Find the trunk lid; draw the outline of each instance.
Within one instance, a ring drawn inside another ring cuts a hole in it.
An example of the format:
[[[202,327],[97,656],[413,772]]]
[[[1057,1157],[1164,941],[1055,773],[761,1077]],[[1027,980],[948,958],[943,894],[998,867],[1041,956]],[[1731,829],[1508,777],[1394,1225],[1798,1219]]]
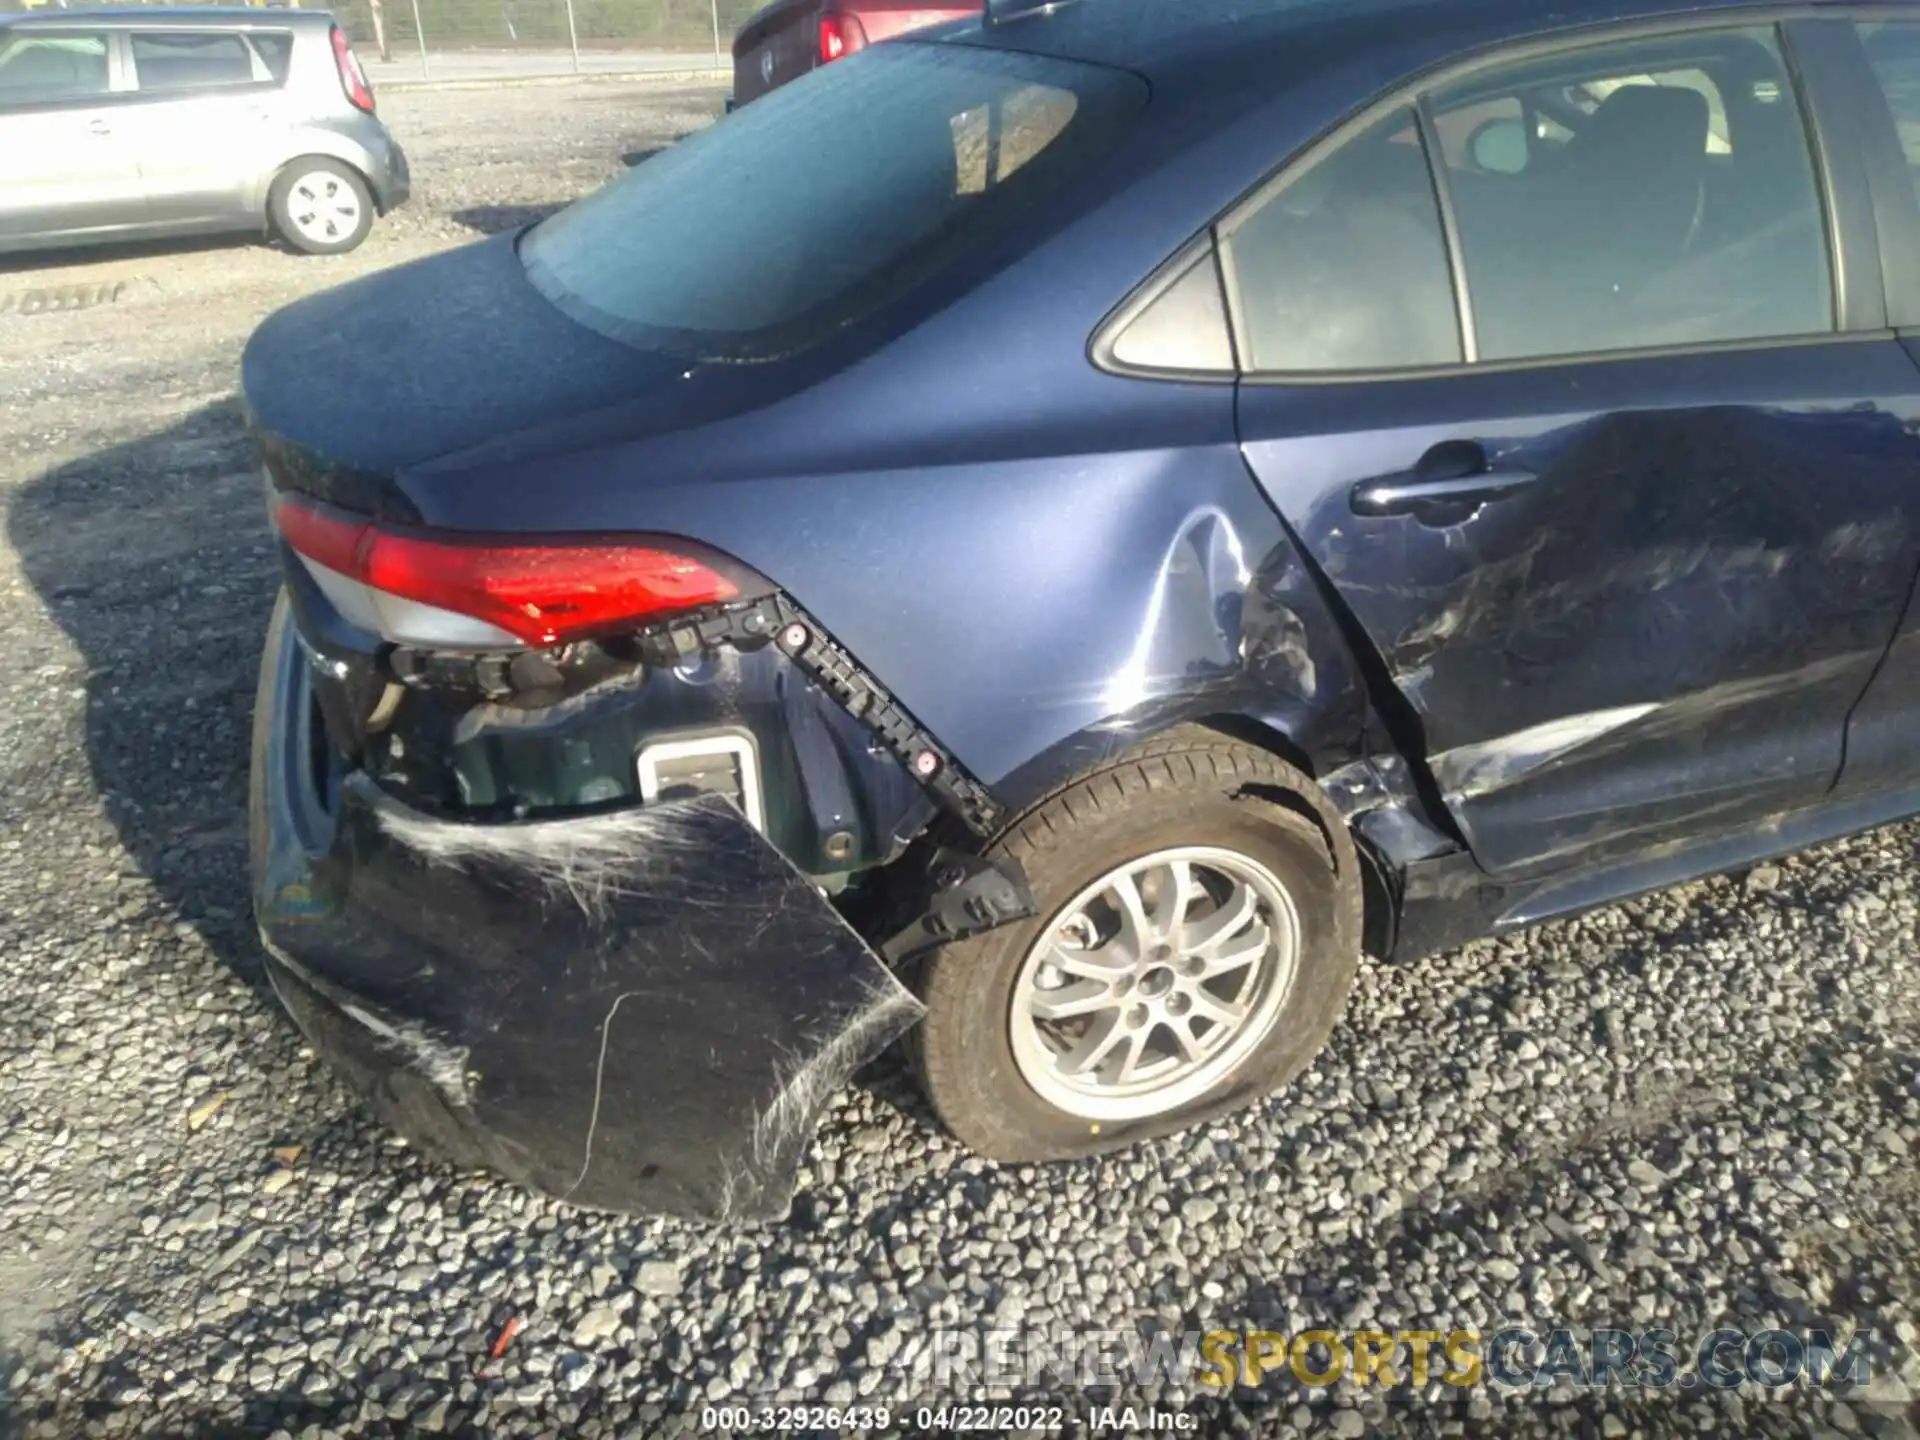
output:
[[[297,302],[266,319],[248,344],[241,367],[246,404],[275,483],[360,512],[415,521],[394,480],[398,472],[531,427],[548,425],[672,385],[687,370],[686,362],[611,340],[567,318],[529,284],[509,235],[374,274]]]
[[[825,7],[821,0],[777,0],[756,13],[737,33],[734,45],[734,94],[737,103],[744,104],[812,70],[817,62],[817,20]]]

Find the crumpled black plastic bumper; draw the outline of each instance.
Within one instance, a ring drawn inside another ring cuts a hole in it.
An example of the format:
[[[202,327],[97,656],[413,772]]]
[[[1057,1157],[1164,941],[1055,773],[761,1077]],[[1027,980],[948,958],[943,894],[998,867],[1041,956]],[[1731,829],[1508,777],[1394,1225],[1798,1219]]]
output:
[[[732,1220],[777,1219],[786,1213],[821,1108],[852,1072],[920,1018],[921,1006],[811,884],[724,800],[708,797],[576,820],[476,826],[433,819],[394,801],[363,776],[351,775],[329,797],[315,771],[308,661],[282,602],[269,635],[254,723],[252,851],[255,904],[275,989],[302,1030],[393,1129],[446,1156],[582,1206]]]

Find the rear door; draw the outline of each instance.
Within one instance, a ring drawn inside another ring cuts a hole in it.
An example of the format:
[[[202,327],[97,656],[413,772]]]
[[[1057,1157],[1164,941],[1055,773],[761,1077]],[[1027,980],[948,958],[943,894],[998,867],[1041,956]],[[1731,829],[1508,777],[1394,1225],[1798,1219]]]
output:
[[[58,232],[79,232],[139,223],[143,215],[143,204],[131,137],[114,97],[112,48],[109,31],[82,28],[0,29],[0,239]]]
[[[1820,24],[1820,39],[1830,43],[1834,67],[1849,76],[1848,94],[1856,98],[1881,239],[1889,309],[1907,351],[1920,366],[1920,11],[1908,8],[1894,19],[1832,20]],[[1849,721],[1841,794],[1851,798],[1876,793],[1911,796],[1920,786],[1920,590],[1917,586],[1888,655]],[[1920,532],[1920,477],[1916,475],[1911,492],[1916,532]]]
[[[184,223],[213,222],[242,218],[257,208],[264,174],[282,154],[278,140],[287,126],[281,103],[285,68],[278,79],[241,29],[194,29],[160,26],[128,31],[129,54],[136,91],[134,115],[138,122],[138,161],[149,211],[155,220]]]
[[[1645,845],[1733,828],[1821,802],[1840,771],[1846,718],[1887,648],[1914,572],[1910,510],[1920,450],[1908,428],[1917,373],[1886,324],[1858,154],[1799,90],[1775,29],[1692,25],[1679,31],[1516,54],[1359,121],[1222,228],[1244,380],[1239,399],[1243,450],[1255,476],[1353,613],[1400,701],[1403,742],[1419,750],[1480,864],[1497,873],[1541,872]]]

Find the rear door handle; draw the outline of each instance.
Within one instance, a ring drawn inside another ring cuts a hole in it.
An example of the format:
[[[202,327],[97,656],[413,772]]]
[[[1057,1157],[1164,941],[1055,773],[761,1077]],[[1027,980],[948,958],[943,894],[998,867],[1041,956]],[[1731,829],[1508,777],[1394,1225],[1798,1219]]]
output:
[[[1360,483],[1352,492],[1352,508],[1357,515],[1388,516],[1410,513],[1429,506],[1459,506],[1476,505],[1503,498],[1538,479],[1535,474],[1520,468],[1492,468],[1475,475],[1441,480],[1421,480],[1405,476]]]
[[[1491,464],[1482,446],[1474,441],[1445,441],[1431,448],[1411,471],[1359,483],[1350,491],[1350,506],[1357,516],[1380,517],[1412,514],[1426,523],[1455,524],[1481,505],[1507,497],[1538,480],[1534,472],[1516,466]]]
[[[105,136],[111,134],[112,127],[106,119],[97,118],[91,121],[88,128],[91,134],[98,136]]]

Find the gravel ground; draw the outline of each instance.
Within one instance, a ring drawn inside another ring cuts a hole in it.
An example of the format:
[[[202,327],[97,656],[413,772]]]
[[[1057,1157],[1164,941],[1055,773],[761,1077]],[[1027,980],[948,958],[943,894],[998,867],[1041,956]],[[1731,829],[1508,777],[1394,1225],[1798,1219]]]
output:
[[[1382,1398],[1378,1388],[1254,1395],[1205,1412],[1205,1430],[1464,1433],[1501,1421],[1547,1434],[1910,1433],[1920,1272],[1920,949],[1913,825],[1406,968],[1369,966],[1329,1053],[1291,1092],[1242,1117],[1094,1164],[1006,1169],[972,1159],[934,1130],[893,1060],[874,1066],[827,1119],[788,1224],[735,1231],[587,1216],[427,1162],[368,1123],[268,1000],[245,907],[244,774],[254,663],[275,583],[253,470],[231,396],[240,344],[258,318],[295,295],[537,215],[716,114],[718,89],[613,84],[392,96],[382,107],[414,157],[419,196],[353,257],[309,261],[248,244],[150,249],[0,272],[0,475],[8,517],[0,561],[0,1238],[0,1428],[27,1435],[455,1432],[650,1436],[702,1399],[900,1402],[939,1397],[911,1375],[937,1328],[1129,1329],[1668,1325],[1686,1342],[1722,1323],[1871,1329],[1884,1348],[1871,1392],[1774,1400],[1690,1392],[1519,1401],[1485,1389]]]

